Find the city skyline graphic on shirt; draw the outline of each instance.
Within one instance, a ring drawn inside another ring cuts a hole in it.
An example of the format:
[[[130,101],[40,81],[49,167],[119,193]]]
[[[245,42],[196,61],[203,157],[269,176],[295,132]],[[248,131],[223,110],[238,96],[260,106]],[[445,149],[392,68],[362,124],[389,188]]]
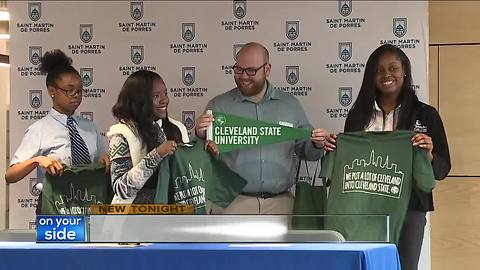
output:
[[[78,206],[69,207],[67,206],[69,202],[74,201],[88,202],[92,202],[96,204],[102,204],[108,202],[103,202],[97,201],[96,196],[92,194],[88,194],[88,188],[78,189],[72,184],[70,184],[70,194],[66,195],[61,194],[59,197],[60,199],[54,201],[55,207],[60,214],[86,214],[86,208]]]
[[[344,166],[343,185],[343,192],[359,192],[389,197],[399,199],[401,194],[404,176],[404,172],[398,169],[398,164],[394,162],[391,162],[389,155],[384,156],[376,154],[373,148],[368,159],[355,158],[351,163]]]

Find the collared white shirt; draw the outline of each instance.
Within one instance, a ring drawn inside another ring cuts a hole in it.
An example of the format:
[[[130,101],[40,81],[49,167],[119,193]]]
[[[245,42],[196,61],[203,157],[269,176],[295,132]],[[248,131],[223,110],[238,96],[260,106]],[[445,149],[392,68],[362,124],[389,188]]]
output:
[[[62,163],[68,165],[72,165],[71,150],[71,145],[69,133],[67,126],[67,115],[60,113],[52,108],[47,116],[29,126],[27,129],[20,145],[11,159],[10,166],[37,156],[46,156],[57,159]],[[91,160],[98,163],[105,151],[102,137],[98,132],[93,122],[80,117],[76,115],[72,115],[75,121],[77,130],[87,146]],[[42,182],[45,171],[42,169],[37,169],[37,182]]]
[[[374,105],[374,113],[370,122],[368,126],[365,131],[393,131],[395,128],[398,121],[400,106],[400,105],[394,110],[393,110],[387,114],[385,114],[379,106],[377,102],[375,100]]]

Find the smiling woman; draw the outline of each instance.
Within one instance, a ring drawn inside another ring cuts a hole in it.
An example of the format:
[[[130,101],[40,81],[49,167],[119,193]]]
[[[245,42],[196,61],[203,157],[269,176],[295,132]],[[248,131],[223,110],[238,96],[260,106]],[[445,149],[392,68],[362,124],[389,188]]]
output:
[[[386,44],[379,47],[371,54],[367,62],[362,84],[357,98],[345,121],[344,132],[361,131],[378,131],[411,130],[417,133],[412,138],[412,146],[425,149],[431,162],[434,175],[437,180],[444,179],[448,174],[451,167],[449,150],[446,136],[442,121],[437,111],[432,107],[419,101],[412,86],[412,77],[410,60],[402,50],[390,44]],[[433,198],[432,193],[426,193],[414,187],[410,200],[409,206],[402,229],[398,246],[402,269],[417,269],[426,221],[426,212],[433,211]],[[325,149],[332,152],[335,148],[335,135],[328,137]]]
[[[112,110],[119,123],[112,126],[107,134],[110,140],[109,153],[112,161],[111,176],[114,195],[113,203],[153,203],[156,190],[159,163],[166,157],[174,153],[178,144],[187,143],[189,139],[184,125],[168,116],[168,108],[169,100],[165,83],[157,73],[145,70],[139,70],[128,77],[119,94],[118,99]]]

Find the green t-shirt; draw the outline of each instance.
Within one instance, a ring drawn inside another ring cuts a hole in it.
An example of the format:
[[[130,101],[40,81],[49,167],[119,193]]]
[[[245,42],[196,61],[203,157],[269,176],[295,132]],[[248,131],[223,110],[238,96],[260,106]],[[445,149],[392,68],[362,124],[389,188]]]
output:
[[[228,206],[238,195],[243,189],[247,182],[236,173],[229,169],[225,163],[204,150],[203,143],[198,142],[192,146],[183,146],[178,148],[175,153],[162,161],[160,167],[157,189],[155,199],[155,203],[163,203],[187,205],[194,205],[196,214],[206,214],[206,199],[224,208]]]
[[[110,204],[113,197],[113,191],[111,185],[110,175],[105,173],[105,169],[103,164],[93,164],[68,167],[64,167],[64,173],[60,176],[53,176],[47,173],[44,180],[42,191],[41,214],[50,215],[60,214],[73,215],[82,215],[88,213],[88,208],[94,204]]]
[[[400,233],[411,195],[412,185],[416,185],[421,191],[430,192],[436,186],[432,168],[425,150],[417,147],[412,147],[411,137],[414,134],[410,131],[396,131],[392,132],[356,132],[339,134],[337,138],[337,147],[335,151],[327,154],[322,160],[321,177],[329,178],[331,183],[327,203],[327,215],[389,215],[389,242],[398,243]],[[326,218],[326,228],[338,231],[349,241],[385,241],[387,233],[387,228],[381,216],[375,217],[347,216],[335,217]]]

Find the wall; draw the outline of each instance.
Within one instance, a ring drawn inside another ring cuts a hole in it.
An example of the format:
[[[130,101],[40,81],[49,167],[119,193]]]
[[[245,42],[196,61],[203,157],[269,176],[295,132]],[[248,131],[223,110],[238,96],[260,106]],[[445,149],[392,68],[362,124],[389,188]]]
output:
[[[7,146],[7,135],[8,137],[7,128],[7,112],[9,100],[10,68],[5,66],[0,66],[0,131],[6,131],[4,132],[0,132],[0,145]],[[6,212],[8,200],[7,191],[7,186],[3,178],[5,172],[7,163],[8,147],[0,147],[0,155],[1,159],[0,164],[0,174],[2,178],[0,178],[0,230],[4,229],[6,228],[7,214]],[[7,40],[0,40],[0,54],[7,54]]]
[[[480,165],[480,144],[478,138],[480,130],[480,119],[475,115],[480,97],[478,82],[478,63],[480,63],[480,36],[478,31],[480,23],[477,18],[480,11],[480,2],[472,1],[431,1],[429,5],[430,43],[430,100],[438,109],[442,117],[447,133],[452,161],[452,170],[449,177],[438,185],[434,193],[435,197],[436,210],[431,214],[431,235],[432,269],[438,270],[449,269],[478,269],[478,258],[480,247],[480,217],[478,213],[480,209]]]

